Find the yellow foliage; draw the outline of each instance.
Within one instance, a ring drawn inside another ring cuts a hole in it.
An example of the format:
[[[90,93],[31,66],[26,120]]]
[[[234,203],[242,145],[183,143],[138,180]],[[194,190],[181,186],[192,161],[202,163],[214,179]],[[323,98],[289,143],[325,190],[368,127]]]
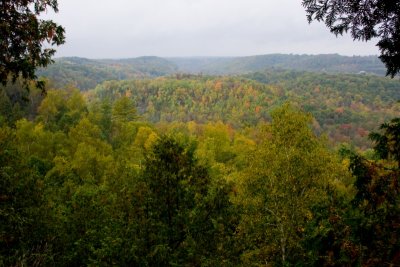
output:
[[[158,136],[155,132],[152,132],[148,137],[144,144],[144,148],[147,150],[150,150],[154,144],[155,144],[159,137]]]

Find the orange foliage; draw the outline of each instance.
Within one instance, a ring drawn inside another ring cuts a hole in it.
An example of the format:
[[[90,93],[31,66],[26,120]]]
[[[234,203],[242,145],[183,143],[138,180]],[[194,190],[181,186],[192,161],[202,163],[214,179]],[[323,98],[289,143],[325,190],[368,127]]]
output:
[[[222,88],[222,81],[216,81],[214,87],[215,91],[220,91]]]
[[[360,128],[357,129],[357,134],[362,137],[368,136],[369,132],[370,131],[365,130],[365,129],[360,127]]]
[[[335,112],[338,113],[342,114],[344,111],[344,107],[340,107],[336,109]]]

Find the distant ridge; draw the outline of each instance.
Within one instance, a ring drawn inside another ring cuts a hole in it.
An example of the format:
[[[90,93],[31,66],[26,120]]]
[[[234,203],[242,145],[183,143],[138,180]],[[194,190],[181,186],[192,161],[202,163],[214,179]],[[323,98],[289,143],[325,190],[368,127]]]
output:
[[[119,80],[134,79],[150,77],[156,77],[174,74],[178,72],[178,66],[172,62],[166,59],[158,57],[143,57],[124,59],[91,59],[76,57],[55,58],[55,63],[44,69],[39,69],[37,75],[49,78],[53,83],[55,87],[63,87],[67,85],[72,85],[82,90],[87,90],[96,87],[98,84],[108,80]]]
[[[241,74],[264,70],[271,68],[276,68],[293,70],[317,72],[340,73],[356,74],[362,72],[379,75],[386,75],[386,69],[377,56],[355,56],[351,57],[334,54],[308,55],[276,54],[270,54],[268,55],[260,55],[243,57],[225,58],[170,58],[171,61],[178,65],[179,69],[184,72],[189,71],[194,73],[199,72],[210,74]]]
[[[182,73],[216,75],[239,75],[262,71],[270,69],[282,69],[313,72],[359,74],[368,74],[384,76],[387,71],[377,56],[357,56],[349,57],[336,54],[314,55],[270,54],[268,55],[262,55],[242,57],[177,57],[165,58],[153,56],[147,56],[134,58],[120,59],[91,59],[76,57],[66,57],[56,59],[54,64],[50,65],[45,69],[40,69],[37,74],[51,79],[56,87],[62,87],[66,85],[71,84],[83,90],[94,88],[98,84],[107,80],[119,80],[145,78],[151,78]]]

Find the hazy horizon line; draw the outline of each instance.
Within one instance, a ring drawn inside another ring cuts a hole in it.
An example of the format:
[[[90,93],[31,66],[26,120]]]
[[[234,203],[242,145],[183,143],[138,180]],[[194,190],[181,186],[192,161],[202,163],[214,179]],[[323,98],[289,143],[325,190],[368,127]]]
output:
[[[170,56],[148,55],[135,56],[119,57],[114,57],[96,58],[81,56],[69,56],[53,57],[53,59],[72,58],[80,58],[92,60],[117,60],[126,59],[149,58],[153,57],[154,58],[162,58],[166,59],[171,58],[179,58],[184,59],[193,58],[197,59],[208,58],[222,58],[226,59],[237,58],[257,57],[262,56],[279,55],[302,56],[323,56],[334,55],[344,57],[379,57],[379,55],[374,54],[366,55],[345,55],[337,53],[323,53],[317,54],[301,53],[268,53],[266,54],[258,54],[242,56],[195,56],[197,55],[189,56]]]

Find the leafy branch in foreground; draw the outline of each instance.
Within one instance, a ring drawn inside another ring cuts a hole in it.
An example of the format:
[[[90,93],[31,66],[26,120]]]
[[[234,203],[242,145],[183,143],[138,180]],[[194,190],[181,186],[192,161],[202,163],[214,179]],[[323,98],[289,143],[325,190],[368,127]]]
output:
[[[387,74],[393,77],[400,73],[400,1],[396,0],[329,0],[303,0],[302,3],[306,9],[308,22],[315,20],[325,22],[326,26],[337,36],[349,31],[354,40],[368,41],[374,38],[379,38],[377,45],[381,52],[380,58],[387,68]]]
[[[58,5],[57,0],[2,0],[0,4],[0,80],[3,85],[6,85],[10,77],[14,83],[20,75],[26,80],[36,80],[37,86],[44,90],[44,81],[37,81],[37,77],[35,73],[36,67],[44,67],[52,62],[51,58],[56,52],[51,46],[58,45],[65,43],[64,28],[51,20],[45,20],[38,17],[49,9],[58,12]],[[43,45],[47,43],[50,47],[48,48]]]

